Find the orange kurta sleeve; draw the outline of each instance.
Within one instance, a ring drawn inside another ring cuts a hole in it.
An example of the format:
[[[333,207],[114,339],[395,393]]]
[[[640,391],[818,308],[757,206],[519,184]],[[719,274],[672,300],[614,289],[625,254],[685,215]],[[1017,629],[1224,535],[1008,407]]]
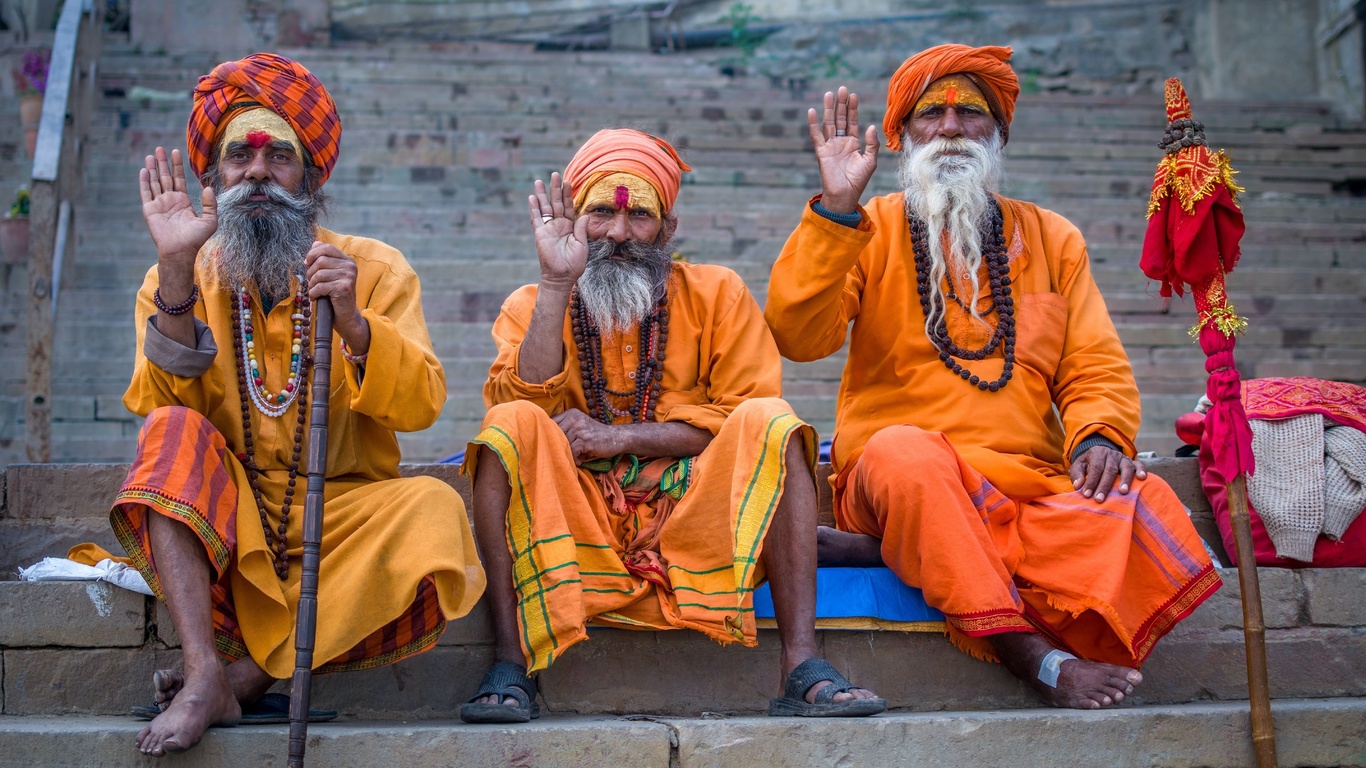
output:
[[[788,239],[772,270],[764,316],[783,356],[796,362],[807,362],[822,359],[839,350],[844,344],[849,323],[858,315],[864,279],[859,263],[860,255],[873,239],[877,231],[866,211],[861,207],[862,220],[857,228],[848,227],[820,216],[807,204],[798,227]]]
[[[543,383],[535,384],[524,381],[518,373],[520,350],[535,307],[537,287],[531,284],[520,288],[505,300],[491,331],[498,351],[483,390],[486,407],[514,401],[528,401],[536,404],[552,416],[574,406],[566,405],[571,367],[577,372],[577,357],[570,354],[573,347],[572,337],[567,329],[562,329],[562,339],[567,336],[562,370]]]
[[[1130,364],[1103,298],[1092,276],[1085,244],[1077,228],[1061,216],[1046,211],[1037,217],[1046,253],[1056,254],[1055,278],[1058,292],[1066,299],[1067,317],[1062,352],[1050,391],[1061,416],[1066,440],[1062,455],[1068,463],[1075,447],[1084,438],[1099,433],[1119,446],[1131,457],[1135,455],[1134,442],[1141,416],[1139,395]]]
[[[135,322],[137,341],[133,375],[123,397],[125,408],[143,418],[156,408],[166,406],[183,406],[204,414],[210,413],[223,402],[227,381],[224,369],[209,362],[208,368],[191,363],[193,370],[167,363],[170,356],[183,361],[205,356],[212,357],[220,344],[232,345],[231,336],[219,340],[205,321],[206,304],[202,299],[194,309],[197,343],[194,350],[182,346],[160,335],[148,322],[154,323],[157,312],[152,296],[159,285],[158,270],[154,264],[148,271],[136,299]]]

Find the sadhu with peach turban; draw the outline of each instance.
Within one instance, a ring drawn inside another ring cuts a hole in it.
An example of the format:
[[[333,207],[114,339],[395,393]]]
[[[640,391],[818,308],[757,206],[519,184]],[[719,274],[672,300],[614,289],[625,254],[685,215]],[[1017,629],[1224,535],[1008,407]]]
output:
[[[592,136],[577,152],[566,168],[565,177],[575,192],[575,207],[582,210],[588,200],[590,190],[601,188],[600,194],[610,194],[614,201],[625,198],[634,204],[650,208],[660,217],[671,212],[678,195],[682,173],[691,169],[667,141],[643,132],[631,129],[604,129]],[[618,202],[618,207],[625,207],[626,202]],[[599,184],[604,180],[617,183]],[[651,203],[651,192],[656,199]]]
[[[521,287],[503,303],[492,333],[499,350],[483,389],[488,411],[461,470],[473,478],[475,524],[490,577],[486,601],[493,613],[500,658],[460,713],[466,722],[523,722],[537,716],[535,672],[551,666],[571,646],[589,638],[588,625],[643,630],[693,629],[723,644],[757,644],[753,590],[766,576],[774,587],[798,592],[777,616],[787,641],[800,637],[801,646],[785,648],[787,695],[770,704],[774,714],[868,715],[885,710],[885,701],[858,691],[825,662],[801,651],[816,646],[811,616],[814,611],[815,434],[781,398],[781,360],[756,303],[735,271],[718,265],[685,263],[672,259],[673,209],[686,165],[667,142],[634,129],[597,132],[571,159],[562,181],[555,175],[528,200],[542,275],[540,284]],[[777,543],[772,557],[765,548],[770,525],[806,548]],[[803,696],[820,687],[813,704]],[[522,659],[506,658],[519,647]]]
[[[245,113],[264,109],[283,119],[289,126],[315,166],[321,169],[323,183],[329,177],[338,159],[341,125],[335,104],[322,83],[303,65],[279,55],[267,53],[257,53],[240,60],[222,63],[200,79],[193,93],[194,102],[187,128],[187,144],[191,166],[201,178],[212,162],[211,153],[228,124]]]
[[[931,83],[948,75],[961,74],[971,81],[981,92],[1000,129],[1003,144],[1008,140],[1009,130],[1020,89],[1017,77],[1009,63],[1013,52],[1011,48],[999,46],[973,47],[961,44],[943,44],[925,50],[907,59],[894,74],[888,88],[887,107],[883,127],[889,149],[900,151],[902,127]]]

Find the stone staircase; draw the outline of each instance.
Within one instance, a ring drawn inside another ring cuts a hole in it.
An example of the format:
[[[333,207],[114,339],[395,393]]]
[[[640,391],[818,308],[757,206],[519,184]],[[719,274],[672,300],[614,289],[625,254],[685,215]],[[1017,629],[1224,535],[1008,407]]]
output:
[[[691,259],[733,266],[763,301],[769,268],[818,183],[803,115],[835,81],[775,81],[757,77],[724,78],[705,57],[607,53],[539,53],[515,46],[478,44],[394,49],[358,47],[292,51],[329,85],[346,124],[341,161],[327,188],[334,198],[329,227],[384,239],[403,250],[423,279],[424,308],[449,381],[450,400],[437,426],[402,439],[409,460],[429,460],[457,451],[476,430],[483,408],[480,389],[494,350],[487,331],[505,295],[537,274],[524,203],[531,181],[563,167],[581,141],[603,125],[631,125],[672,137],[694,167],[680,195],[680,250]],[[1195,100],[1214,145],[1229,148],[1240,176],[1249,226],[1242,263],[1229,282],[1232,298],[1252,324],[1237,353],[1244,376],[1309,375],[1366,383],[1366,200],[1352,196],[1366,185],[1366,126],[1335,118],[1325,103],[1207,103]],[[182,147],[189,88],[214,60],[146,54],[110,41],[100,62],[100,89],[83,200],[76,205],[77,245],[64,279],[55,344],[53,438],[56,460],[106,461],[130,458],[137,424],[120,403],[135,339],[128,316],[134,293],[154,255],[139,214],[133,182],[143,155],[159,144]],[[1005,191],[1055,209],[1073,220],[1087,237],[1094,270],[1131,356],[1144,398],[1140,448],[1167,452],[1175,446],[1171,422],[1203,392],[1203,356],[1185,334],[1195,315],[1189,298],[1166,307],[1136,266],[1145,225],[1143,214],[1164,119],[1160,99],[1025,94],[1012,129]],[[0,462],[22,457],[23,267],[8,269],[0,341]],[[802,416],[828,437],[833,430],[833,401],[844,358],[787,367],[786,394]],[[885,82],[850,81],[865,99],[865,120],[880,120]],[[886,193],[895,185],[895,155],[885,152],[872,191]]]
[[[1157,647],[1133,702],[1099,714],[1045,709],[1001,668],[972,661],[935,634],[821,631],[822,652],[848,674],[887,696],[895,712],[863,722],[788,722],[756,716],[776,690],[777,637],[764,629],[758,649],[722,648],[692,633],[597,632],[542,678],[549,717],[523,728],[463,726],[451,721],[493,655],[484,609],[452,625],[436,649],[396,666],[317,680],[314,702],[343,712],[340,722],[310,728],[309,758],[314,765],[513,766],[992,765],[1251,766],[1239,594],[1235,571],[1225,571],[1225,587]],[[483,412],[480,390],[493,351],[488,329],[505,295],[537,274],[523,203],[532,180],[562,168],[580,142],[600,127],[627,124],[671,137],[694,167],[680,196],[680,250],[692,260],[731,265],[763,300],[769,267],[819,181],[807,145],[804,114],[834,82],[722,77],[705,57],[537,52],[483,44],[412,49],[355,48],[291,51],[329,85],[346,124],[341,161],[327,188],[334,198],[329,227],[385,239],[404,251],[424,281],[424,309],[448,377],[451,399],[436,427],[402,438],[407,459],[424,462],[462,448]],[[163,606],[105,586],[12,583],[13,568],[91,538],[112,546],[104,509],[123,473],[120,465],[9,466],[0,521],[0,766],[143,764],[131,745],[139,724],[121,714],[149,698],[150,671],[179,661],[178,641]],[[1366,201],[1352,196],[1366,181],[1366,126],[1336,119],[1322,102],[1204,104],[1195,104],[1214,144],[1232,150],[1249,223],[1242,265],[1229,281],[1232,296],[1253,326],[1238,348],[1244,375],[1312,375],[1366,383]],[[82,200],[76,205],[76,248],[62,287],[54,373],[54,458],[64,461],[128,461],[138,423],[120,404],[134,345],[128,309],[154,255],[138,211],[134,179],[143,155],[156,145],[183,146],[189,88],[214,60],[144,54],[111,41],[99,65],[101,91]],[[1203,357],[1185,334],[1195,317],[1189,299],[1166,308],[1136,268],[1146,200],[1164,117],[1158,97],[1124,99],[1025,94],[1012,130],[1006,191],[1067,214],[1087,236],[1095,274],[1132,358],[1145,402],[1141,449],[1171,450],[1171,421],[1203,392]],[[1278,742],[1282,765],[1366,766],[1366,570],[1261,571]],[[0,464],[23,456],[24,268],[0,265]],[[192,766],[284,765],[285,726],[214,730],[194,753],[167,762]],[[786,396],[827,437],[843,358],[787,367]],[[1171,465],[1207,539],[1212,528],[1188,464]],[[884,82],[851,82],[870,106],[864,119],[880,120]],[[886,154],[873,186],[879,195],[894,188],[894,155]],[[461,485],[449,464],[407,468]]]
[[[761,630],[758,648],[721,647],[695,633],[597,630],[539,678],[548,717],[528,727],[466,726],[453,718],[492,659],[492,631],[484,604],[450,626],[435,648],[394,666],[315,679],[314,707],[339,710],[339,721],[310,728],[310,756],[316,765],[493,766],[813,766],[987,765],[1250,766],[1240,593],[1235,570],[1224,570],[1224,587],[1159,644],[1143,670],[1147,680],[1127,703],[1102,713],[1042,709],[1031,692],[997,665],[982,664],[959,652],[937,633],[818,631],[821,653],[850,676],[887,697],[893,713],[857,723],[790,722],[761,716],[776,687],[779,646],[775,631]],[[0,765],[140,765],[130,742],[141,724],[125,715],[130,706],[149,701],[151,672],[180,662],[179,639],[164,607],[148,598],[104,584],[0,582]],[[1366,569],[1260,570],[1278,747],[1283,765],[1366,766]],[[87,538],[114,548],[103,507],[127,469],[121,465],[14,465],[7,470],[0,524],[0,565],[10,570],[16,542],[33,561]],[[199,750],[172,763],[195,766],[284,764],[285,726],[212,730]],[[1155,461],[1153,469],[1173,484],[1209,535],[1191,459]],[[468,498],[469,486],[449,465],[406,465],[405,472],[443,478]]]

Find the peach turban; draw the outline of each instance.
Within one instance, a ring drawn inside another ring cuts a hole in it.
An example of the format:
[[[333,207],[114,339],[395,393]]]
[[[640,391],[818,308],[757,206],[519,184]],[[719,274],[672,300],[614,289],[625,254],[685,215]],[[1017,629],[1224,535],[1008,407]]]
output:
[[[627,173],[643,179],[651,185],[660,198],[665,214],[672,210],[678,194],[682,172],[692,169],[680,159],[675,149],[663,139],[632,129],[603,129],[588,139],[571,160],[565,171],[565,177],[575,192],[575,206],[580,208],[589,190],[597,181],[613,173]]]
[[[983,93],[1001,130],[1003,142],[1008,140],[1008,131],[1020,89],[1017,77],[1009,64],[1013,51],[1010,47],[990,46],[977,48],[960,44],[943,44],[925,50],[907,59],[892,76],[889,86],[883,129],[889,150],[901,150],[901,135],[903,127],[913,108],[930,83],[944,76],[960,73],[970,78]]]
[[[321,169],[323,182],[329,177],[338,159],[341,125],[335,104],[323,85],[303,65],[281,56],[268,53],[257,53],[240,60],[222,63],[209,74],[201,77],[193,93],[194,102],[187,128],[187,147],[191,166],[201,178],[209,165],[213,146],[229,122],[243,109],[267,108],[287,121],[308,152],[314,165]]]

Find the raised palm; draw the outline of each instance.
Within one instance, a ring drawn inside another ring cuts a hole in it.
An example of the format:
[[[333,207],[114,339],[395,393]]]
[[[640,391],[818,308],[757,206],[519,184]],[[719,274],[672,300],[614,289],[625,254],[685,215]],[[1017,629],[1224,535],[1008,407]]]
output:
[[[825,93],[822,113],[819,120],[815,109],[808,110],[808,125],[818,161],[822,184],[822,205],[834,211],[843,213],[855,210],[877,165],[878,143],[875,126],[868,126],[865,134],[860,136],[858,120],[858,97],[841,85],[837,93]]]
[[[145,167],[139,171],[139,183],[144,219],[161,259],[192,262],[201,247],[217,229],[216,200],[211,188],[205,188],[201,196],[202,214],[195,211],[187,191],[184,164],[179,150],[172,151],[169,161],[163,147],[157,147],[155,156],[146,156]]]
[[[557,172],[552,174],[549,191],[542,180],[535,181],[535,194],[528,197],[529,209],[540,265],[542,281],[572,286],[585,270],[588,253],[586,218],[580,220],[575,213],[572,187]]]

